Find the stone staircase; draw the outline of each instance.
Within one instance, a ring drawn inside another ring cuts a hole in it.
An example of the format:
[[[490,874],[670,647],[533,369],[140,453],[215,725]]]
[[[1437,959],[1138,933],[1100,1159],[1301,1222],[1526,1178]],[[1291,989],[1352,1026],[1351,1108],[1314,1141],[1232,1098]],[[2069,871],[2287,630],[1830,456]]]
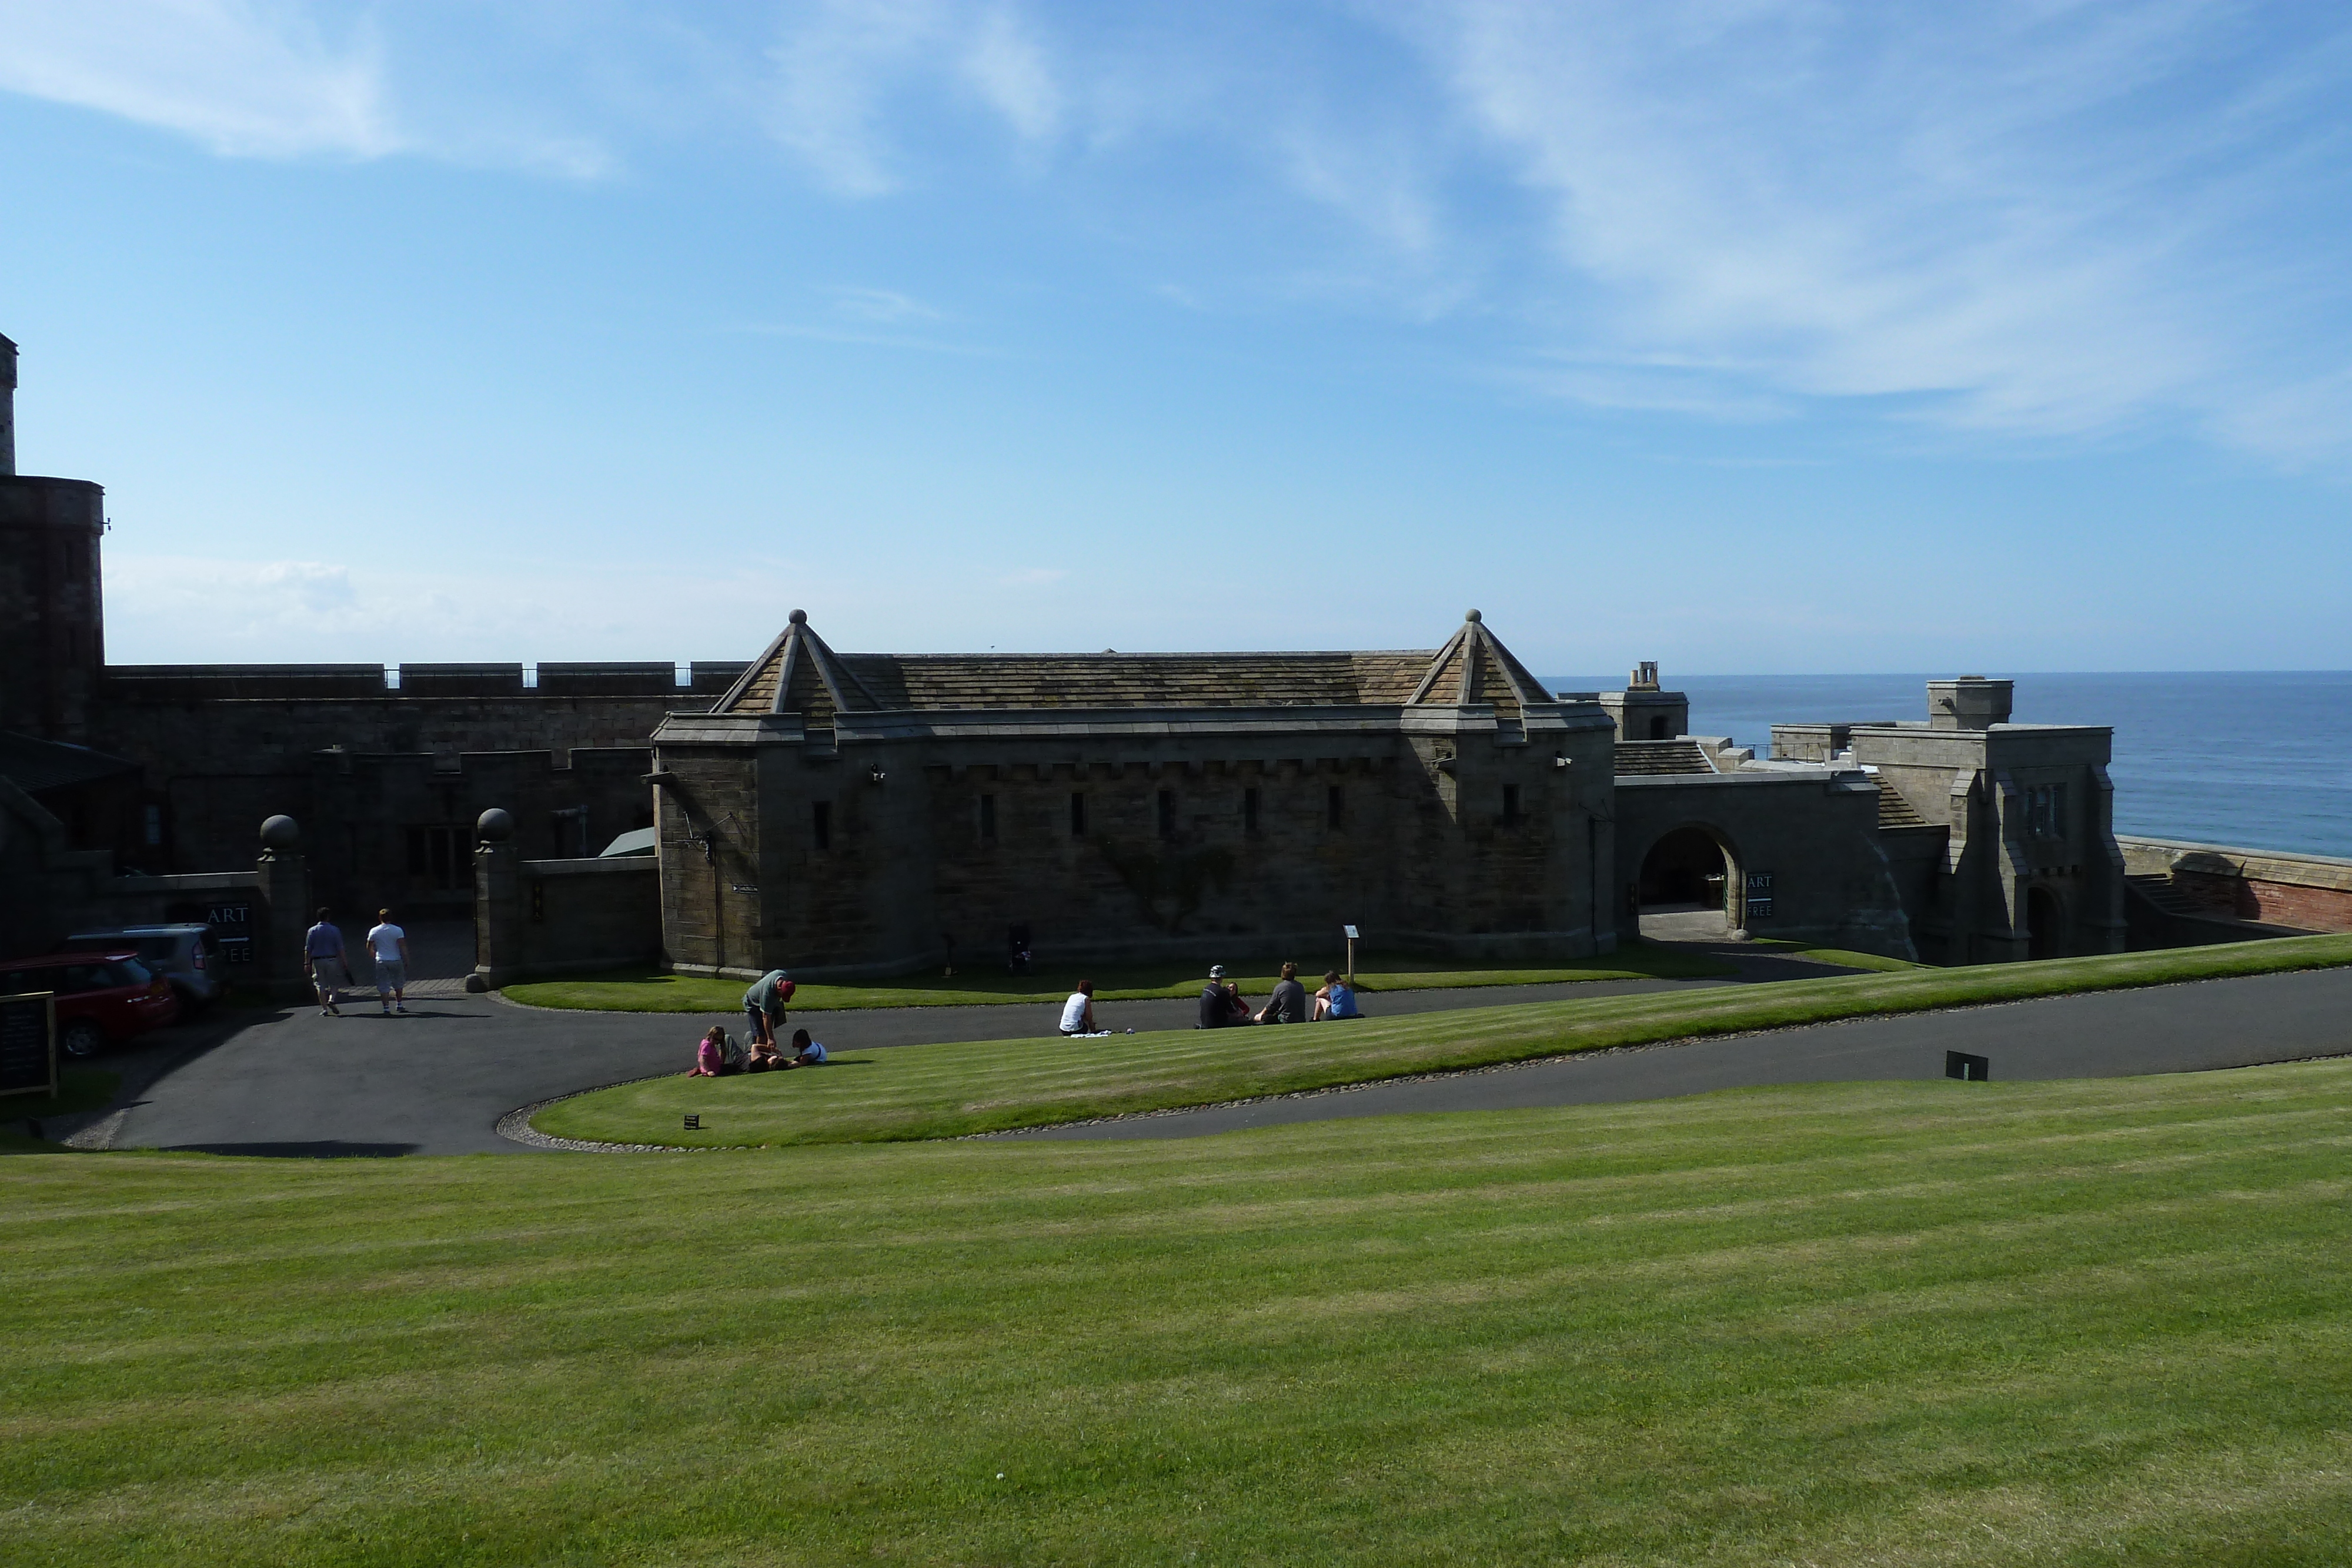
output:
[[[2200,904],[2189,897],[2172,882],[2168,873],[2126,874],[2126,883],[2150,904],[2167,914],[2209,919],[2229,917]]]
[[[1902,794],[1882,778],[1875,780],[1879,793],[1878,825],[1881,829],[1926,827],[1931,825]]]

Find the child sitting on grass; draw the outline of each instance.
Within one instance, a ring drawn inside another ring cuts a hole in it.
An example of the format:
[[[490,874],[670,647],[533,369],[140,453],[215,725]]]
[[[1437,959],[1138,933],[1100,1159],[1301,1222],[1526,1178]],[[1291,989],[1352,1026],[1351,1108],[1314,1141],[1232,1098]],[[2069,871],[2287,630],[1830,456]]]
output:
[[[722,1027],[714,1025],[706,1033],[698,1046],[696,1065],[688,1071],[688,1076],[716,1077],[734,1074],[746,1070],[741,1061],[740,1048],[736,1048]]]

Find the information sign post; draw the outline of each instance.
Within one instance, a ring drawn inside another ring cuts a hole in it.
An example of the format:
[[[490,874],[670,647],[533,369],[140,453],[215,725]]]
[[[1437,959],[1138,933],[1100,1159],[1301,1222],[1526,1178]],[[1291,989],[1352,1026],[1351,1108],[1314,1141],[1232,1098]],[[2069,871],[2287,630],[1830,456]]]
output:
[[[1352,925],[1345,925],[1342,929],[1347,941],[1347,967],[1348,984],[1352,988],[1355,983],[1355,945],[1360,936],[1358,927]]]
[[[58,1088],[53,993],[44,992],[0,997],[0,1096],[31,1093],[54,1095]]]

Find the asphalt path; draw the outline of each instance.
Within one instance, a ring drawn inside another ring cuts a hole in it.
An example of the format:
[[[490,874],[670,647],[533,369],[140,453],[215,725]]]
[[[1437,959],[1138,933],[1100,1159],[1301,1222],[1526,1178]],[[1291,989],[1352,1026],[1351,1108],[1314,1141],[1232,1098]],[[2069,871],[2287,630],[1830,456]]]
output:
[[[596,1086],[686,1070],[702,1032],[715,1021],[741,1033],[742,1014],[655,1015],[537,1010],[479,995],[411,999],[409,1016],[384,1017],[372,994],[331,1018],[309,1006],[214,1019],[103,1061],[126,1078],[126,1102],[91,1118],[56,1119],[48,1132],[85,1147],[188,1149],[229,1154],[327,1156],[520,1151],[522,1146],[497,1135],[494,1124],[511,1109]],[[1007,1004],[801,1012],[791,1019],[838,1052],[943,1041],[1034,1039],[1055,1032],[1060,1005]],[[1384,993],[1367,1001],[1381,1016],[1735,983],[1724,981],[1624,980]],[[1147,1032],[1191,1028],[1197,1002],[1191,998],[1101,1003],[1097,1020],[1116,1030]],[[1760,952],[1727,954],[1746,980],[1842,972]]]
[[[125,1075],[126,1094],[104,1114],[53,1124],[48,1134],[87,1146],[307,1156],[521,1152],[494,1129],[509,1110],[598,1085],[683,1070],[709,1022],[740,1023],[741,1017],[549,1012],[471,996],[415,1001],[410,1017],[382,1018],[373,1005],[325,1019],[311,1008],[216,1018],[106,1061]],[[1942,1076],[1947,1049],[1990,1056],[1996,1078],[2105,1076],[2238,1066],[2352,1050],[2352,969],[2159,988],[1816,1027],[1643,1051],[1583,1056],[1516,1068],[1020,1135],[1066,1138],[1191,1135],[1339,1117],[1645,1099],[1761,1084]],[[1050,1032],[1057,1009],[1026,1005],[804,1012],[793,1018],[838,1051],[937,1041],[1031,1039]],[[1382,1016],[1674,989],[1831,971],[1747,949],[1727,954],[1741,971],[1737,981],[1623,981],[1388,993],[1370,999]],[[1103,1004],[1097,1013],[1110,1028],[1148,1032],[1189,1028],[1195,1003],[1180,999]]]
[[[1794,1083],[1920,1080],[1946,1077],[1948,1051],[1985,1057],[1994,1080],[2032,1081],[2207,1071],[2352,1052],[2352,969],[2332,969],[2086,994],[1921,1014],[1846,1021],[1670,1045],[1583,1054],[1507,1067],[1189,1112],[1170,1113],[1004,1136],[1066,1140],[1195,1136],[1318,1121],[1417,1113],[1498,1110],[1660,1099],[1718,1090]]]

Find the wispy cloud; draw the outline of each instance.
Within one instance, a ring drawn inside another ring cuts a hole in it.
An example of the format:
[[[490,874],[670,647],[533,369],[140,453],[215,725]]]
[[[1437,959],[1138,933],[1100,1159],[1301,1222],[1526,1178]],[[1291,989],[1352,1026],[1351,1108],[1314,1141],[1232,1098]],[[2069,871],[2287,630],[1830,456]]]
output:
[[[2240,440],[2269,441],[2235,414],[2258,371],[2247,330],[2267,340],[2298,310],[2342,326],[2340,277],[2294,277],[2247,239],[2248,226],[2293,229],[2295,206],[2345,183],[2300,154],[2344,141],[2342,34],[2309,39],[2241,5],[2010,4],[1923,11],[1675,0],[1560,10],[1466,0],[1420,13],[1415,31],[1469,115],[1539,202],[1558,261],[1605,291],[1571,331],[1580,345],[1689,352],[1744,366],[1718,379],[1764,391],[1836,398],[1926,394],[1928,415],[1961,425],[2063,434],[2186,413]],[[2309,416],[2269,427],[2300,443],[2315,434]],[[2311,56],[2334,52],[2338,68],[2314,72]]]
[[[1960,7],[1839,5],[1822,0],[1597,0],[1565,7],[1498,0],[1422,0],[1282,12],[1206,0],[1171,18],[1047,0],[590,0],[483,10],[457,0],[341,7],[319,0],[0,0],[0,86],[177,131],[228,155],[435,156],[592,178],[617,167],[631,139],[765,136],[815,186],[845,201],[919,200],[1005,172],[1055,191],[1037,212],[1150,253],[1146,290],[1191,308],[1382,314],[1420,328],[1461,324],[1469,373],[1586,405],[1742,420],[1829,402],[1953,430],[2062,439],[2181,425],[2290,463],[2342,461],[2352,439],[2352,18],[2282,0],[1994,0]],[[935,308],[887,287],[845,287],[809,323],[761,330],[955,351]]]
[[[893,114],[910,101],[960,93],[993,114],[1022,143],[1041,144],[1053,138],[1060,124],[1063,102],[1045,48],[1023,16],[1009,5],[964,4],[960,0],[817,0],[789,11],[782,37],[768,51],[774,73],[763,118],[772,134],[832,190],[856,198],[885,195],[903,184],[898,144],[908,123],[929,118],[920,111]]]
[[[184,133],[223,153],[278,156],[325,152],[367,157],[399,151],[404,144],[387,100],[377,39],[366,26],[355,25],[334,37],[299,9],[261,5],[247,0],[116,0],[111,4],[56,5],[44,0],[0,0],[0,89],[113,113],[142,123]]]

